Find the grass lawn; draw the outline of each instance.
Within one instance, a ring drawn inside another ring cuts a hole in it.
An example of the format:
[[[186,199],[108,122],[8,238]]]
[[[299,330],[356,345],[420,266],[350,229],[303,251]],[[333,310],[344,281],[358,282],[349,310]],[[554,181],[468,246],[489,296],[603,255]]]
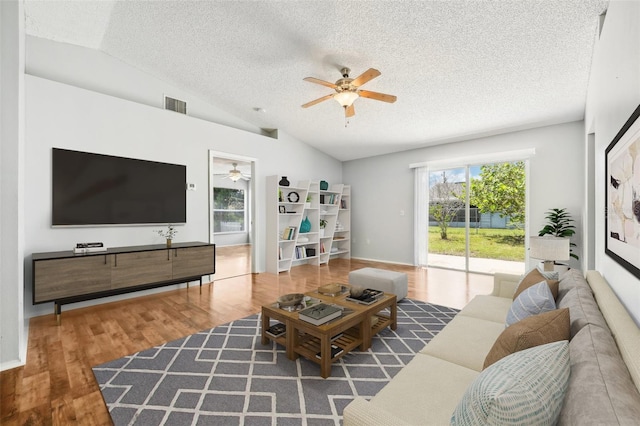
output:
[[[517,261],[524,261],[524,231],[520,231],[511,229],[493,229],[481,228],[476,231],[475,229],[470,229],[470,257]],[[465,228],[448,228],[447,232],[448,236],[447,240],[440,239],[440,228],[432,225],[429,229],[429,253],[463,256],[465,255]]]

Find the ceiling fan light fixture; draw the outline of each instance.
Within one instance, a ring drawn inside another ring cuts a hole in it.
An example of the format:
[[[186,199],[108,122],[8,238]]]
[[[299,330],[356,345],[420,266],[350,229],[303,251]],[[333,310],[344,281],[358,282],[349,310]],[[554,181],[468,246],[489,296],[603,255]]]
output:
[[[343,91],[334,95],[333,97],[341,106],[346,108],[347,107],[351,106],[353,103],[359,96],[357,92],[347,91]]]
[[[229,170],[229,174],[228,175],[229,179],[235,182],[242,178],[242,174],[240,170],[237,169],[237,163],[232,163],[233,167],[233,169]]]

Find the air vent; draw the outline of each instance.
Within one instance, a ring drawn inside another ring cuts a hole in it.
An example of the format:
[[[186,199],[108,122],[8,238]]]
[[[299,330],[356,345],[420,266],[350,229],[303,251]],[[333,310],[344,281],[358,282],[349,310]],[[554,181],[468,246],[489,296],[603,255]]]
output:
[[[169,110],[183,114],[186,114],[186,102],[166,96],[165,97],[165,109]]]

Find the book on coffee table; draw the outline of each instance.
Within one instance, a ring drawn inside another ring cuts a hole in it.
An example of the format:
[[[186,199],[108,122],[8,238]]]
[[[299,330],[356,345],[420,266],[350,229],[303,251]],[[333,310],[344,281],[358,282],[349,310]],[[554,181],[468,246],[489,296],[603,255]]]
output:
[[[331,354],[330,359],[332,359],[339,355],[343,352],[343,349],[340,347],[336,345],[331,345]],[[321,352],[317,352],[319,353],[316,353],[316,358],[321,359]]]
[[[270,336],[275,338],[283,336],[286,332],[286,328],[285,324],[281,323],[276,323],[268,328],[265,332]]]
[[[330,305],[325,303],[320,303],[320,304],[307,308],[299,312],[299,319],[315,325],[321,325],[333,319],[340,317],[342,314],[342,309],[334,305]]]
[[[369,289],[365,289],[362,294],[356,297],[351,295],[347,296],[346,300],[366,305],[369,305],[375,302],[385,293],[379,290]]]

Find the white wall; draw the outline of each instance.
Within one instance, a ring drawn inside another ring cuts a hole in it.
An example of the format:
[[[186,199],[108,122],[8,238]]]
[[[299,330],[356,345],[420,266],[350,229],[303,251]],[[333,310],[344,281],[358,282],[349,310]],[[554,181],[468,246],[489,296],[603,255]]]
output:
[[[259,134],[263,133],[260,128],[241,120],[225,111],[204,101],[194,94],[183,90],[156,77],[134,69],[129,65],[98,50],[53,41],[31,36],[26,36],[26,73],[124,99],[146,105],[164,108],[164,95],[187,101],[187,115],[213,122]]]
[[[640,324],[640,280],[619,265],[611,258],[604,253],[605,247],[604,236],[605,179],[604,174],[605,150],[632,113],[640,103],[640,1],[611,1],[600,37],[596,45],[591,74],[590,85],[586,114],[586,121],[595,133],[595,172],[587,174],[586,179],[594,179],[596,191],[595,206],[595,222],[596,268],[605,277],[638,324]]]
[[[24,362],[26,355],[26,337],[27,333],[23,312],[23,269],[24,223],[23,219],[24,205],[23,199],[24,171],[22,166],[24,159],[24,105],[23,100],[24,80],[22,71],[24,67],[24,52],[23,9],[22,2],[14,1],[2,1],[0,7],[0,205],[0,370],[12,368]]]
[[[343,163],[343,180],[352,185],[352,257],[414,264],[414,172],[409,168],[409,164],[478,155],[535,148],[535,156],[530,159],[530,179],[529,230],[533,236],[545,225],[544,213],[551,208],[567,208],[575,220],[577,229],[581,229],[583,182],[583,122],[573,122],[444,145],[351,161]],[[574,250],[580,257],[582,236],[578,234],[571,240],[579,246]],[[580,266],[572,260],[573,266]]]

